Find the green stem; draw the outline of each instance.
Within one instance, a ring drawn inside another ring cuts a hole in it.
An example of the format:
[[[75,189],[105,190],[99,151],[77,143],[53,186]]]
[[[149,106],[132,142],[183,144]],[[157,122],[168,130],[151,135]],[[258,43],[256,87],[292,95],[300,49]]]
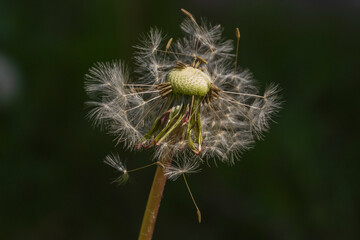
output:
[[[164,168],[158,164],[156,171],[153,182],[148,199],[143,219],[139,235],[138,240],[151,240],[154,230],[158,212],[165,185],[167,178],[164,172]],[[171,163],[172,159],[171,153],[169,156],[163,157],[162,156],[161,163],[166,166]]]

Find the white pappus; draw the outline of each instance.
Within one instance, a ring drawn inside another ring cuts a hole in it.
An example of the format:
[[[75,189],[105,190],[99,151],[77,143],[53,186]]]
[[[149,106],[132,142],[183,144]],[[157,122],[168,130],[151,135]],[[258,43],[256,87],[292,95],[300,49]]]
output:
[[[185,36],[177,40],[172,38],[166,39],[160,30],[154,28],[146,35],[142,37],[141,42],[136,48],[134,59],[136,67],[132,75],[123,62],[117,61],[95,64],[86,76],[85,88],[91,100],[88,104],[91,108],[89,115],[95,125],[100,126],[115,137],[118,142],[123,142],[128,149],[145,149],[153,147],[155,152],[154,157],[158,162],[164,154],[171,154],[176,161],[167,169],[169,178],[176,179],[180,173],[195,172],[204,159],[215,159],[232,164],[243,150],[249,149],[268,129],[272,118],[280,108],[279,87],[275,84],[270,84],[262,95],[256,85],[251,72],[237,67],[238,47],[240,32],[236,29],[237,47],[234,55],[233,41],[222,39],[222,27],[202,21],[200,25],[188,11],[182,10],[186,17],[181,26]]]

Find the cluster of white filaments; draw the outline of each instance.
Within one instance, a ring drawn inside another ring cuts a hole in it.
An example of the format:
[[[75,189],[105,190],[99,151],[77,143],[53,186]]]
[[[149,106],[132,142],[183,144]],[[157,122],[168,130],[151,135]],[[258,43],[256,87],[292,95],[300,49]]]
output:
[[[204,22],[198,24],[194,17],[183,9],[187,19],[180,25],[186,36],[178,40],[168,39],[157,29],[151,29],[149,33],[143,37],[140,45],[136,46],[135,61],[135,69],[136,77],[130,78],[129,72],[122,62],[118,61],[96,64],[87,76],[86,89],[92,101],[88,104],[92,106],[89,116],[94,122],[115,136],[118,142],[123,142],[129,149],[143,149],[154,147],[156,162],[165,154],[171,154],[177,160],[166,170],[169,177],[175,179],[182,173],[195,172],[202,160],[215,159],[230,163],[238,159],[241,152],[251,147],[255,141],[260,138],[268,128],[272,117],[279,109],[278,86],[271,84],[265,89],[264,94],[260,95],[251,73],[247,70],[240,69],[237,65],[237,48],[234,55],[233,41],[222,39],[222,27]],[[107,163],[119,169],[119,163],[108,158]],[[237,28],[236,35],[238,44],[240,34]]]
[[[198,161],[191,161],[193,160],[188,158],[180,161],[178,160],[173,161],[171,165],[167,168],[165,175],[171,180],[175,180],[180,176],[184,174],[190,174],[200,172],[199,165],[200,167],[200,162]]]
[[[108,165],[114,168],[121,173],[120,177],[119,177],[113,181],[117,183],[120,184],[121,184],[125,183],[128,179],[129,177],[128,172],[125,165],[120,159],[119,155],[117,154],[111,154],[107,156],[106,155],[104,162]]]

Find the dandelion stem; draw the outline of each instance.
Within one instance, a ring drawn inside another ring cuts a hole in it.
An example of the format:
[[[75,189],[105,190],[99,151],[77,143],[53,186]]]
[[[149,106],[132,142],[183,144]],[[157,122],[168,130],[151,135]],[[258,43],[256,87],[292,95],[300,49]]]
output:
[[[138,240],[151,240],[154,230],[158,212],[163,192],[167,178],[165,174],[164,169],[159,163],[158,165],[148,199],[143,219],[139,235]],[[161,163],[166,166],[170,164],[172,160],[172,154],[170,154],[161,157]]]

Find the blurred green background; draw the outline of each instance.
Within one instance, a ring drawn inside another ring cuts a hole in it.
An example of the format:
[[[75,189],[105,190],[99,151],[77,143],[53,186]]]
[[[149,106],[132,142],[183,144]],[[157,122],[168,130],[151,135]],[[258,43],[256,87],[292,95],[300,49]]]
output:
[[[85,75],[94,62],[123,59],[130,63],[140,33],[148,31],[151,26],[157,26],[170,36],[176,38],[181,36],[179,25],[184,17],[179,8],[185,8],[197,17],[204,17],[225,27],[224,37],[234,39],[234,27],[240,27],[241,35],[239,60],[242,66],[250,69],[262,85],[272,82],[281,84],[286,102],[265,140],[258,142],[255,148],[245,153],[240,161],[234,166],[223,165],[204,167],[201,173],[190,176],[188,180],[203,215],[203,223],[197,224],[196,212],[182,180],[167,183],[153,239],[360,239],[359,179],[360,161],[356,154],[359,149],[359,82],[360,2],[355,0],[333,1],[266,1],[204,0],[164,1],[36,1],[15,0],[0,2],[0,239],[110,239],[136,239],[155,169],[151,168],[132,174],[129,182],[122,188],[110,183],[119,175],[101,161],[108,153],[117,151],[131,169],[147,163],[152,151],[126,152],[119,146],[115,147],[112,137],[91,126],[85,115],[84,103],[87,99],[83,89]]]

